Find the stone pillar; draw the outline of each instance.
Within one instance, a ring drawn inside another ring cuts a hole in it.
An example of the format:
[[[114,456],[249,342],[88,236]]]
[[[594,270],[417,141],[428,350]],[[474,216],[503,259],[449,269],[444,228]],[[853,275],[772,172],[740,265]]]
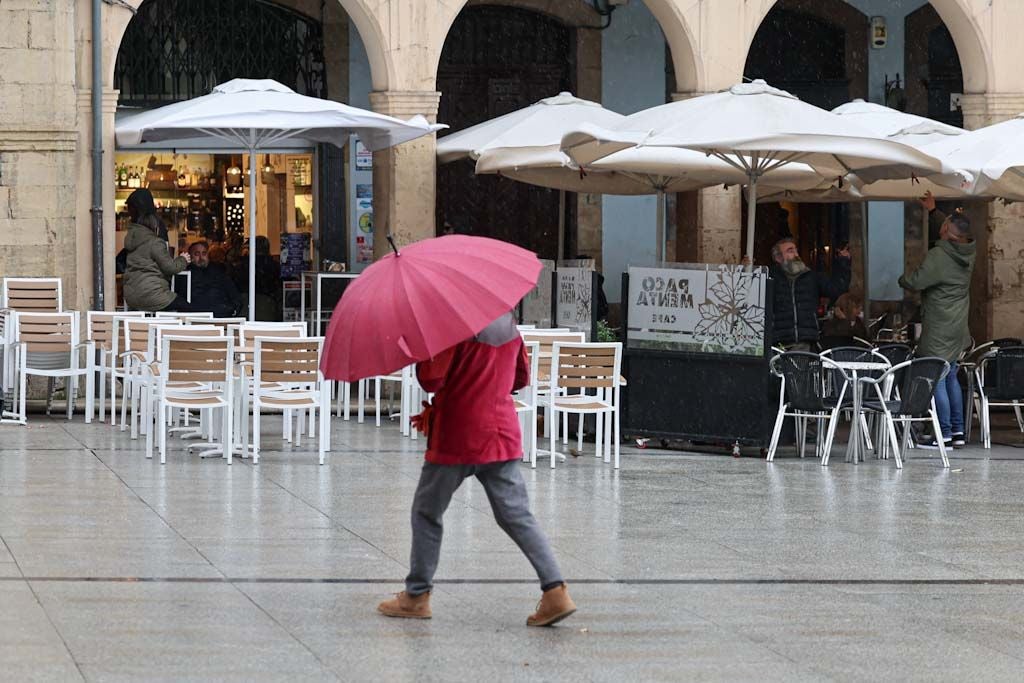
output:
[[[75,244],[76,155],[79,151],[76,118],[74,68],[75,63],[74,30],[75,13],[73,3],[7,2],[0,11],[4,29],[0,34],[0,271],[6,276],[59,276],[63,282],[65,307],[77,306]]]
[[[77,279],[77,290],[79,294],[78,309],[83,310],[91,309],[95,295],[93,288],[92,220],[91,216],[92,194],[92,107],[90,90],[80,90],[78,94],[78,133],[79,147],[77,174],[78,189],[75,216]],[[103,95],[103,201],[104,281],[106,310],[113,310],[116,305],[116,274],[115,270],[116,244],[116,224],[113,177],[115,157],[115,116],[119,94],[117,90],[105,89]]]
[[[374,237],[375,257],[379,258],[390,249],[385,237],[390,232],[399,246],[435,236],[436,154],[436,136],[430,135],[373,154],[373,175]],[[432,122],[436,120],[440,93],[435,91],[388,91],[370,93],[370,102],[373,111],[404,119],[420,113]]]
[[[1006,205],[999,200],[976,206],[966,206],[978,244],[978,255],[972,292],[972,332],[976,338],[1024,337],[1024,206],[1018,203]],[[962,102],[965,128],[974,129],[1011,119],[1024,110],[1024,93],[989,93],[985,94],[964,94]]]
[[[734,263],[739,261],[743,247],[742,187],[717,185],[681,197],[677,202],[677,258],[682,261],[701,263]],[[698,92],[672,93],[672,102],[693,98],[707,93]]]

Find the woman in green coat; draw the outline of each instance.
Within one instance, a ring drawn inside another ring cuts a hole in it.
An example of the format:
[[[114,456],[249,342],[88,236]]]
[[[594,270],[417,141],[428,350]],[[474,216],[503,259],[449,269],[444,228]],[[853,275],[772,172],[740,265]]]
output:
[[[131,310],[150,311],[190,311],[194,310],[186,300],[172,291],[169,282],[170,277],[185,270],[191,261],[186,253],[176,258],[171,258],[167,241],[160,236],[162,223],[157,215],[152,195],[147,189],[138,189],[127,198],[126,205],[132,221],[125,239],[126,266],[123,278],[124,301]]]
[[[899,279],[900,287],[921,292],[923,331],[916,351],[919,357],[931,356],[943,358],[950,363],[950,370],[944,382],[936,389],[935,402],[943,440],[946,446],[957,448],[965,446],[964,431],[963,397],[957,376],[957,358],[970,341],[968,322],[970,306],[970,286],[977,246],[971,237],[970,222],[962,215],[947,216],[935,208],[935,199],[928,193],[922,199],[922,204],[929,212],[930,223],[938,226],[939,240],[916,271]],[[937,434],[932,441],[919,444],[925,448],[938,449]]]

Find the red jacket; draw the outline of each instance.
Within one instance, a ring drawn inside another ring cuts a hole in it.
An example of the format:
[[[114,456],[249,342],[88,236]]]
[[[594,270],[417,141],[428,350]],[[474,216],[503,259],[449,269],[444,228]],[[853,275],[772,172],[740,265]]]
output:
[[[417,365],[417,377],[425,390],[434,394],[426,456],[428,462],[443,465],[476,465],[510,460],[522,457],[521,432],[511,393],[530,384],[529,369],[525,346],[520,337],[502,345],[496,346],[474,341],[464,341],[435,358]]]

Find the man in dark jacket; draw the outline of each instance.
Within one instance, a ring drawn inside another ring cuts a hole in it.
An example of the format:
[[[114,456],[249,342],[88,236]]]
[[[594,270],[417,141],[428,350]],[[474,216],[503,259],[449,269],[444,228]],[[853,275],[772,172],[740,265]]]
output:
[[[970,286],[977,246],[971,237],[970,224],[966,217],[959,215],[947,216],[936,208],[934,197],[929,193],[922,198],[922,204],[929,212],[930,225],[938,227],[938,240],[917,270],[898,279],[900,286],[906,289],[920,291],[922,300],[922,335],[916,351],[918,357],[941,357],[950,363],[950,370],[943,383],[936,390],[934,398],[944,446],[960,447],[965,445],[964,432],[963,398],[957,375],[957,361],[960,354],[970,342],[968,323],[970,304]],[[939,448],[936,435],[931,442],[920,443],[921,448]]]
[[[217,317],[230,317],[237,314],[241,309],[243,301],[235,285],[221,264],[210,263],[208,253],[209,249],[207,241],[199,241],[190,245],[188,249],[192,262],[188,269],[191,274],[191,304],[195,311],[211,312]],[[179,281],[177,287],[179,295],[185,295],[185,281]]]
[[[838,250],[833,261],[833,277],[811,270],[801,259],[793,238],[783,238],[772,247],[773,264],[769,272],[773,283],[773,344],[792,350],[810,351],[815,349],[819,336],[817,313],[819,299],[823,296],[835,300],[848,290],[850,281],[850,255],[847,248]]]

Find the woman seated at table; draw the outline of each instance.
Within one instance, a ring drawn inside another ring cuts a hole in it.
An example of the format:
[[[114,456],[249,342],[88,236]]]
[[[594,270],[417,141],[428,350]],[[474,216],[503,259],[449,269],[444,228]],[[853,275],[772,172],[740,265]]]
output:
[[[863,320],[863,306],[861,300],[849,293],[845,293],[838,298],[834,307],[832,318],[823,324],[820,346],[824,349],[860,344],[853,338],[868,339],[868,333]]]

